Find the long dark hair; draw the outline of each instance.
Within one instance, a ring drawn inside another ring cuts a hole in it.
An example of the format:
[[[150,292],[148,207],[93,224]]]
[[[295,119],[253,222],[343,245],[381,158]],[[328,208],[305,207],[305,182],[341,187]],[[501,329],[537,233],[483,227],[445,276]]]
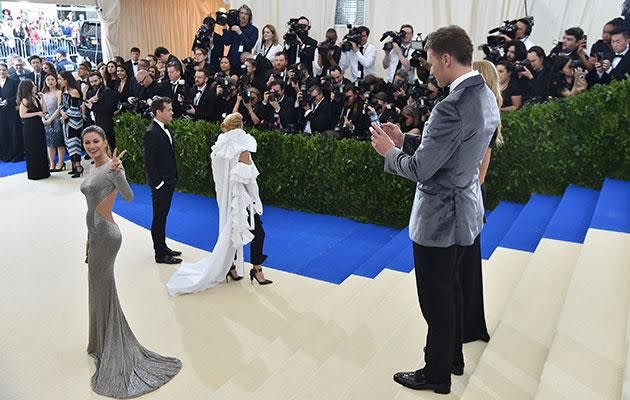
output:
[[[67,81],[67,85],[66,89],[69,93],[70,88],[76,89],[79,93],[79,97],[82,98],[82,93],[78,84],[72,73],[68,71],[64,71],[59,74],[61,78]]]
[[[32,92],[35,85],[33,81],[29,79],[25,79],[19,83],[17,94],[17,105],[23,104],[22,101],[26,99],[26,104],[24,104],[27,108],[35,104],[34,97]]]

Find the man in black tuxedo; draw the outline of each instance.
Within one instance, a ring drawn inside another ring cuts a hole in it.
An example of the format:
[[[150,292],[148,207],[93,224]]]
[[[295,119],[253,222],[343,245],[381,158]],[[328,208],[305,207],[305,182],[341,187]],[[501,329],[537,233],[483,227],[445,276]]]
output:
[[[216,95],[211,89],[208,83],[210,72],[205,69],[195,71],[194,85],[189,92],[187,98],[187,104],[192,105],[186,109],[186,113],[194,120],[205,120],[209,121],[217,119],[215,115],[217,108],[217,100]]]
[[[630,27],[620,27],[613,30],[611,37],[611,46],[614,53],[611,60],[599,60],[595,65],[595,70],[590,73],[589,81],[596,83],[605,84],[609,83],[614,80],[620,80],[624,79],[626,74],[630,73],[630,57],[629,53],[630,45]]]
[[[95,71],[89,74],[89,78],[90,89],[88,89],[86,97],[86,107],[91,111],[92,117],[96,125],[102,128],[105,132],[111,150],[116,149],[116,143],[114,131],[114,123],[113,118],[118,104],[117,93],[113,90],[103,84],[103,79],[99,72]]]
[[[322,89],[318,86],[313,86],[309,89],[310,99],[310,104],[303,104],[304,114],[303,118],[304,128],[304,132],[309,133],[313,133],[318,132],[322,133],[333,129],[337,121],[337,117],[334,112],[333,104],[324,95]],[[298,101],[301,101],[302,92],[298,92]]]
[[[30,64],[33,69],[33,82],[37,88],[38,92],[42,92],[45,86],[45,75],[46,75],[42,69],[42,61],[40,57],[36,55],[32,55],[28,60]]]
[[[291,132],[296,132],[298,129],[298,110],[295,106],[296,104],[295,98],[289,96],[285,94],[286,85],[284,81],[276,80],[269,85],[269,90],[263,97],[263,119],[269,128],[285,130]]]
[[[185,114],[185,97],[189,90],[189,88],[182,76],[182,71],[177,63],[171,63],[167,65],[168,83],[165,83],[168,89],[168,95],[171,99],[173,104],[174,117],[179,118]]]
[[[183,259],[177,258],[182,252],[170,250],[165,242],[166,234],[165,235],[167,217],[169,212],[175,187],[178,179],[174,148],[174,139],[166,126],[173,118],[172,101],[167,97],[160,97],[152,102],[151,107],[155,118],[144,135],[144,158],[147,183],[151,189],[152,195],[153,217],[151,231],[156,263],[173,264],[181,263]]]
[[[310,75],[313,75],[313,66],[314,54],[318,44],[316,40],[307,35],[311,27],[309,19],[301,15],[297,22],[298,29],[296,31],[296,39],[294,43],[290,44],[289,43],[285,44],[285,50],[288,54],[288,61],[289,65],[304,63],[309,72]]]
[[[130,59],[124,64],[130,76],[135,76],[139,69],[140,51],[140,49],[136,47],[132,47],[130,50]]]

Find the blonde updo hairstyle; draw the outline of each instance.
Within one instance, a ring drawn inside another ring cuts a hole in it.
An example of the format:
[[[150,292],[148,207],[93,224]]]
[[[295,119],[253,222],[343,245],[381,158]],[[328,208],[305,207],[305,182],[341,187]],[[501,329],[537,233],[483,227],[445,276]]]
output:
[[[220,125],[222,132],[227,132],[236,129],[243,128],[243,116],[239,113],[231,113],[225,117],[224,121]]]

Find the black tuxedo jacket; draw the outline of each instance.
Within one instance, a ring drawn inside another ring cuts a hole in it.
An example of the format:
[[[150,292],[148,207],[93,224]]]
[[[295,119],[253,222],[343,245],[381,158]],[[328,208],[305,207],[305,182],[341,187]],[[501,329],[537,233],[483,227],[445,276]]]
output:
[[[188,92],[187,100],[195,109],[195,114],[191,116],[193,120],[205,120],[207,121],[218,120],[217,111],[217,98],[215,92],[211,88],[209,84],[207,84],[205,89],[200,98],[197,106],[194,105],[194,99],[198,90],[194,85]]]
[[[625,75],[630,72],[630,51],[625,54],[625,55],[621,60],[617,66],[617,67],[612,70],[609,74],[605,72],[601,79],[601,83],[608,83],[614,80],[621,80],[625,79]]]
[[[117,93],[103,84],[98,92],[98,101],[94,103],[91,110],[94,114],[95,120],[95,124],[102,128],[107,133],[111,135],[113,133],[114,129],[113,115],[116,110],[118,102],[118,98]],[[87,91],[86,100],[88,100],[96,95],[97,91],[92,88]]]
[[[295,103],[295,98],[285,95],[280,104],[280,110],[278,114],[281,125],[283,130],[289,129],[289,130],[297,128],[299,114],[299,110],[294,107]],[[267,104],[266,106],[263,106],[263,118],[266,126],[273,127],[275,111],[271,104]]]
[[[312,111],[305,114],[303,122],[305,126],[308,121],[310,121],[311,132],[324,132],[333,129],[337,123],[338,117],[335,113],[334,107],[330,100],[324,99],[315,110]]]
[[[17,110],[17,93],[19,82],[11,78],[8,78],[5,83],[5,84],[0,90],[0,98],[7,101],[7,106],[0,108],[0,118],[5,118],[9,121],[15,121],[19,118],[19,114]]]
[[[144,158],[145,170],[147,182],[153,190],[162,182],[170,186],[175,187],[178,177],[174,149],[175,141],[174,137],[172,145],[166,133],[154,120],[147,129],[144,138]]]

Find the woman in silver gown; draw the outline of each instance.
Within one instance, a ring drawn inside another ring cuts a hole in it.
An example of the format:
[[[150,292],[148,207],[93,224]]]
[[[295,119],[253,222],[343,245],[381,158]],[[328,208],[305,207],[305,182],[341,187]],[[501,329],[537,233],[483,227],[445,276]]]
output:
[[[180,371],[182,365],[180,360],[159,355],[144,348],[136,339],[127,322],[119,303],[114,276],[114,263],[122,241],[120,230],[112,217],[112,209],[118,191],[125,200],[130,201],[133,197],[133,193],[127,182],[121,161],[124,151],[117,157],[116,150],[110,159],[104,131],[100,127],[90,126],[83,131],[83,144],[94,163],[87,162],[86,176],[81,185],[81,190],[86,197],[88,208],[87,214],[88,242],[89,328],[89,343],[87,351],[96,361],[96,371],[92,378],[92,389],[99,394],[115,398],[132,398],[155,390],[166,383]]]

